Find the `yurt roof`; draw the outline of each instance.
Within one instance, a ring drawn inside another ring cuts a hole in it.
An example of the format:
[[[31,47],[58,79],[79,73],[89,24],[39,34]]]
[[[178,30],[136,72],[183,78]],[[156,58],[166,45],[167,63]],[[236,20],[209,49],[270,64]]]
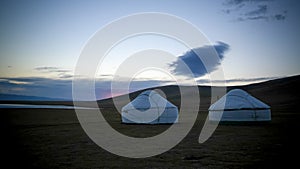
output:
[[[239,89],[234,89],[230,91],[225,95],[209,107],[209,110],[232,110],[251,109],[268,109],[271,107],[266,104],[252,96],[250,94],[243,90]]]
[[[177,108],[176,106],[171,103],[155,91],[153,90],[147,90],[138,95],[134,100],[123,107],[122,110],[127,110],[134,109],[145,110],[151,108],[159,107],[172,108]],[[152,102],[152,107],[151,105]]]

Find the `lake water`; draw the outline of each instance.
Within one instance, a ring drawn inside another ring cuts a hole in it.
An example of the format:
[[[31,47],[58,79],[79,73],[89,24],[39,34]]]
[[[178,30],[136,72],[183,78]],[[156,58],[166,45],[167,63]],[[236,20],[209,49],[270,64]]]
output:
[[[25,104],[0,104],[0,108],[26,108],[41,109],[39,108],[44,109],[76,109],[74,108],[79,109],[96,109],[98,108],[82,107],[78,107],[63,105],[41,105]]]

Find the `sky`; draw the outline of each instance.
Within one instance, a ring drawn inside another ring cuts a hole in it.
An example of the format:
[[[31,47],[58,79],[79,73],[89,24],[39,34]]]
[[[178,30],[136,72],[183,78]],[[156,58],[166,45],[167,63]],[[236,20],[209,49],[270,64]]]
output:
[[[0,93],[44,96],[69,99],[71,95],[72,81],[76,64],[82,50],[90,38],[99,30],[109,23],[122,17],[138,13],[149,12],[159,12],[174,15],[183,19],[197,27],[207,38],[211,42],[210,46],[200,46],[196,49],[191,50],[173,39],[166,37],[154,35],[137,36],[126,40],[115,47],[105,58],[96,78],[96,86],[100,93],[99,98],[110,97],[107,91],[112,77],[124,59],[136,52],[147,49],[157,49],[166,51],[176,56],[169,64],[175,75],[185,75],[177,61],[182,59],[191,69],[200,85],[208,85],[209,74],[221,68],[228,85],[239,85],[271,79],[296,75],[300,73],[299,63],[300,43],[300,25],[298,16],[300,16],[300,2],[296,0],[230,0],[202,1],[192,0],[188,1],[178,0],[173,1],[169,0],[159,1],[154,0],[92,1],[64,0],[42,1],[35,0],[17,1],[8,1],[2,0],[0,6]],[[150,71],[139,75],[136,79],[136,88],[142,88],[167,84],[172,80],[158,72]],[[192,51],[204,51],[210,47],[215,48],[220,57],[221,61],[212,65],[211,71],[204,70],[201,61],[196,59]]]

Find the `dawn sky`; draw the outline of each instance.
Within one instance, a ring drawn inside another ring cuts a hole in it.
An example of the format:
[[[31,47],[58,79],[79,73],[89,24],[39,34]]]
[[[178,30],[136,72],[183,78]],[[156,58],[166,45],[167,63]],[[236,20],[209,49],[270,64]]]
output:
[[[0,83],[8,83],[12,82],[15,86],[18,83],[35,83],[34,79],[44,78],[54,80],[70,81],[78,58],[82,49],[91,36],[98,30],[112,21],[131,14],[145,12],[161,12],[175,15],[186,20],[194,25],[203,32],[213,45],[221,43],[229,46],[224,51],[224,57],[221,63],[226,79],[242,79],[269,78],[296,75],[300,73],[299,63],[300,43],[300,25],[299,21],[300,11],[300,2],[295,0],[264,0],[260,1],[254,0],[178,1],[165,0],[161,1],[72,1],[46,1],[29,0],[25,1],[0,1],[0,59]],[[161,37],[145,36],[129,40],[120,45],[118,49],[110,54],[101,74],[108,76],[113,73],[118,65],[118,61],[137,50],[152,48],[166,50],[179,57],[185,54],[189,50],[170,39]],[[9,88],[5,89],[4,84],[0,84],[2,93],[14,93]],[[132,47],[126,49],[126,44]]]

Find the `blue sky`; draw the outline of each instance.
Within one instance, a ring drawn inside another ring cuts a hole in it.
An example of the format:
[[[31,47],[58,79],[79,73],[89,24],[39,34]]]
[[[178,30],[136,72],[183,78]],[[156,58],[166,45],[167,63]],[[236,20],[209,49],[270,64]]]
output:
[[[46,91],[30,92],[34,83],[35,88],[50,85],[54,80],[58,83],[71,81],[75,65],[82,49],[90,37],[98,30],[112,21],[131,14],[143,12],[162,12],[178,16],[195,25],[215,45],[221,42],[228,46],[221,63],[226,80],[241,79],[233,84],[243,84],[243,79],[262,79],[295,75],[299,74],[300,70],[299,65],[300,41],[299,37],[300,25],[299,21],[300,11],[300,2],[295,0],[282,1],[278,0],[228,0],[206,1],[173,1],[169,0],[159,1],[78,1],[16,1],[0,1],[0,59],[0,78],[1,92],[23,94],[32,93],[51,96]],[[123,56],[135,50],[143,49],[146,45],[155,48],[161,48],[181,57],[189,51],[169,39],[148,36],[139,38],[124,43],[123,46],[131,46],[130,50],[124,51],[121,44],[118,52],[112,54],[107,58],[101,74],[112,74]],[[49,83],[39,84],[38,78],[48,79]],[[63,88],[71,88],[67,83],[62,83]],[[63,98],[70,98],[69,93],[61,96]],[[160,45],[154,42],[159,41],[165,45]],[[106,80],[99,78],[99,83]],[[136,44],[144,44],[135,48]],[[206,76],[198,76],[204,80]]]

